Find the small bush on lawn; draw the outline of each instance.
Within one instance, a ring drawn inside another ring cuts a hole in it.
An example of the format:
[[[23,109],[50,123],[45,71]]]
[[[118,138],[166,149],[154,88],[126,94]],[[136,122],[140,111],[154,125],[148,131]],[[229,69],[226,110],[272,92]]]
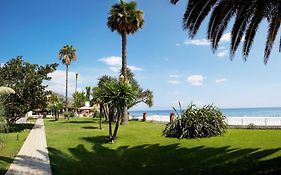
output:
[[[167,137],[175,137],[180,139],[185,138],[197,138],[213,136],[219,135],[223,134],[226,130],[227,128],[226,119],[225,117],[219,109],[212,105],[207,105],[202,108],[198,108],[193,104],[191,104],[186,111],[182,111],[182,112],[179,116],[179,113],[174,121],[167,124],[165,130],[164,128],[163,134]]]
[[[71,118],[75,117],[75,114],[73,112],[67,111],[69,112],[64,112],[64,116],[65,118],[70,117]]]

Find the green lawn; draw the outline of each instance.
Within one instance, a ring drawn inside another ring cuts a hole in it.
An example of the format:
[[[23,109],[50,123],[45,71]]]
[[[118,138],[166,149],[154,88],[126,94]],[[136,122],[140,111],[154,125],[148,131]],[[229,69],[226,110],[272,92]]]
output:
[[[0,140],[2,140],[0,145],[0,174],[5,174],[10,165],[13,161],[14,157],[16,156],[25,140],[27,137],[33,125],[31,124],[27,124],[23,125],[14,125],[14,127],[12,129],[11,133],[8,134],[0,133]],[[4,145],[2,142],[2,141],[4,141]]]
[[[114,144],[109,144],[105,143],[107,132],[107,126],[102,130],[98,130],[98,121],[91,119],[71,119],[71,123],[66,124],[62,118],[58,122],[48,119],[45,123],[48,147],[53,175],[54,174],[149,174],[231,174],[235,175],[240,174],[281,174],[281,130],[246,130],[231,129],[223,136],[209,138],[188,140],[186,139],[180,140],[172,138],[166,138],[162,136],[163,124],[139,122],[130,122],[128,126],[120,126],[118,141]]]

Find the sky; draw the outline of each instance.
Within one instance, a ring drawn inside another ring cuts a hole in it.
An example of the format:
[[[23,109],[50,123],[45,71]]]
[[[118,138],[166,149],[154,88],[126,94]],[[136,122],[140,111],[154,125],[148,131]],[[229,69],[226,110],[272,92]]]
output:
[[[188,37],[187,32],[182,29],[182,18],[187,2],[183,0],[175,6],[170,4],[168,0],[137,0],[138,8],[144,11],[145,26],[133,35],[128,36],[127,54],[128,64],[135,74],[136,78],[143,88],[152,90],[154,95],[154,105],[151,109],[170,109],[177,106],[179,100],[184,106],[192,102],[200,106],[212,103],[221,108],[254,107],[281,107],[281,56],[278,51],[280,32],[277,38],[268,65],[263,64],[263,52],[265,45],[267,23],[263,22],[260,26],[253,46],[247,61],[243,61],[240,47],[233,61],[229,60],[229,52],[231,24],[227,29],[221,41],[217,52],[213,53],[206,37],[208,20],[204,21],[196,37],[192,41]],[[109,30],[106,24],[110,7],[118,0],[58,0],[1,0],[0,5],[0,63],[4,63],[13,58],[21,55],[25,61],[42,65],[54,63],[60,63],[58,70],[51,74],[52,80],[47,82],[48,88],[61,94],[65,94],[65,66],[58,60],[58,52],[66,44],[72,44],[77,49],[77,60],[70,65],[69,80],[70,95],[75,91],[75,72],[79,74],[78,84],[79,90],[84,90],[86,86],[96,86],[99,77],[106,74],[117,77],[121,62],[121,36]],[[149,110],[145,105],[141,104],[133,108],[137,110]]]

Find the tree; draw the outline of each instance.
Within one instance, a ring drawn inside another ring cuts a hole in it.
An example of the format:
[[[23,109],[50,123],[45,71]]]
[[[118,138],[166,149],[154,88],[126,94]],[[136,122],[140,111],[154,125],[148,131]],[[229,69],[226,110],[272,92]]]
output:
[[[102,116],[103,116],[108,120],[109,113],[114,113],[111,111],[109,111],[109,108],[107,104],[103,101],[103,96],[102,98],[101,93],[102,89],[104,89],[108,82],[112,81],[116,81],[118,80],[114,78],[106,75],[105,75],[100,78],[99,77],[98,86],[92,88],[92,104],[98,104],[100,109],[99,110],[99,125],[101,130],[102,128]]]
[[[59,54],[59,58],[62,62],[62,63],[66,65],[66,93],[65,102],[66,114],[68,114],[68,72],[69,66],[71,63],[71,62],[76,60],[76,52],[75,48],[71,45],[66,45],[60,50]],[[67,122],[69,122],[69,115],[67,115]]]
[[[123,81],[115,81],[114,80],[106,82],[104,88],[99,88],[98,90],[99,98],[109,107],[109,111],[113,111],[113,113],[109,113],[109,142],[115,143],[113,142],[115,142],[117,138],[117,134],[120,122],[120,119],[122,114],[124,110],[124,107],[127,106],[134,101],[136,97],[136,93],[133,89],[130,84]],[[116,122],[115,128],[113,133],[112,130],[112,125],[114,113],[117,115]]]
[[[6,63],[0,69],[0,86],[6,86],[12,88],[15,92],[15,94],[11,94],[7,96],[5,101],[9,105],[5,105],[5,113],[7,124],[13,123],[17,120],[22,117],[28,112],[37,109],[45,109],[47,105],[47,96],[49,93],[46,89],[47,85],[42,84],[52,78],[48,76],[48,74],[54,72],[59,64],[48,64],[44,66],[40,66],[36,64],[33,64],[23,61],[22,57],[19,57],[12,59]]]
[[[92,95],[93,97],[92,102],[95,104],[99,104],[100,108],[100,129],[101,127],[101,116],[105,116],[108,120],[115,121],[116,121],[118,116],[114,114],[116,113],[116,112],[115,108],[111,108],[108,104],[103,97],[103,92],[107,87],[110,82],[114,82],[117,83],[118,81],[117,79],[109,76],[104,75],[100,78],[99,79],[98,86],[93,88],[92,89]],[[152,91],[148,90],[143,90],[138,83],[134,77],[134,75],[129,69],[127,70],[128,74],[128,80],[130,81],[127,81],[134,92],[135,94],[135,98],[129,102],[128,101],[127,105],[129,109],[137,104],[142,102],[146,104],[150,107],[153,105],[153,96]]]
[[[2,86],[0,88],[0,133],[5,131],[6,127],[7,128],[9,133],[9,127],[8,129],[5,123],[6,119],[5,114],[5,104],[8,105],[6,102],[6,99],[8,95],[13,94],[16,92],[11,88]],[[1,143],[1,138],[0,140],[0,145]]]
[[[78,91],[74,93],[73,96],[74,103],[73,104],[74,108],[78,109],[79,108],[84,106],[87,99],[87,97],[86,97],[84,92],[78,92]]]
[[[107,25],[111,30],[112,32],[116,31],[121,35],[122,39],[122,73],[126,82],[127,78],[127,71],[126,73],[127,65],[126,51],[127,39],[127,34],[133,34],[139,30],[143,26],[144,22],[143,15],[144,17],[144,12],[140,10],[137,9],[137,3],[135,2],[125,2],[122,0],[120,0],[120,3],[117,3],[113,5],[109,13],[108,22],[107,20]],[[124,107],[123,116],[123,124],[128,124],[127,108],[128,107]]]
[[[206,16],[212,11],[209,22],[208,29],[208,35],[207,37],[211,42],[213,50],[216,51],[220,40],[229,23],[234,16],[235,19],[232,27],[231,36],[231,40],[230,57],[232,60],[244,35],[245,37],[243,48],[244,61],[248,56],[258,28],[263,19],[267,19],[268,23],[267,39],[264,52],[264,63],[267,63],[271,50],[281,24],[281,2],[278,0],[189,0],[183,19],[183,28],[189,32],[189,37],[193,38],[196,34]],[[179,0],[171,0],[172,3],[176,4]],[[280,39],[279,52],[281,51],[281,41]]]
[[[153,105],[153,92],[151,90],[147,89],[146,90],[142,89],[137,81],[134,77],[134,73],[128,68],[127,67],[128,79],[132,87],[137,93],[137,95],[135,101],[132,101],[132,103],[128,105],[128,109],[129,109],[136,105],[140,103],[145,103],[148,107],[152,107]]]
[[[91,93],[91,87],[89,86],[87,86],[85,87],[86,91],[86,100],[88,101],[92,100],[90,99]]]
[[[59,114],[62,109],[63,111],[64,105],[63,98],[59,97],[61,96],[53,92],[51,92],[50,96],[49,94],[48,103],[48,109],[49,109],[52,111],[53,117],[54,115],[56,122],[59,118]]]

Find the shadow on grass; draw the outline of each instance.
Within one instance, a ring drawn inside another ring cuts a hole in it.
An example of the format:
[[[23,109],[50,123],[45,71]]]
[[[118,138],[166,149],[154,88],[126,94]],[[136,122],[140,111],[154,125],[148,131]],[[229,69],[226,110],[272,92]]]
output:
[[[71,121],[70,119],[69,123],[81,124],[92,123],[96,123],[93,121],[88,121],[90,120],[84,121]]]
[[[86,126],[81,128],[85,129],[100,129],[98,127],[88,126]]]
[[[5,174],[7,170],[8,169],[4,169],[3,167],[3,163],[5,162],[11,164],[13,161],[13,159],[1,156],[0,157],[0,174]]]
[[[112,149],[108,148],[103,145],[105,141],[106,137],[102,136],[96,137],[82,138],[87,141],[93,143],[92,150],[88,150],[81,144],[74,148],[69,148],[69,152],[71,153],[71,157],[54,148],[50,147],[48,149],[51,162],[51,166],[53,174],[205,174],[248,174],[281,174],[281,157],[279,157],[267,160],[261,160],[261,159],[274,153],[281,149],[271,149],[263,150],[256,148],[250,149],[232,149],[228,146],[217,148],[199,146],[191,148],[185,148],[181,147],[177,144],[166,145],[164,146],[157,144],[147,144],[133,147],[123,146],[116,149]]]
[[[34,125],[34,124],[27,123],[25,124],[12,124],[10,127],[9,133],[10,132],[11,133],[24,131],[26,129],[32,129]]]

